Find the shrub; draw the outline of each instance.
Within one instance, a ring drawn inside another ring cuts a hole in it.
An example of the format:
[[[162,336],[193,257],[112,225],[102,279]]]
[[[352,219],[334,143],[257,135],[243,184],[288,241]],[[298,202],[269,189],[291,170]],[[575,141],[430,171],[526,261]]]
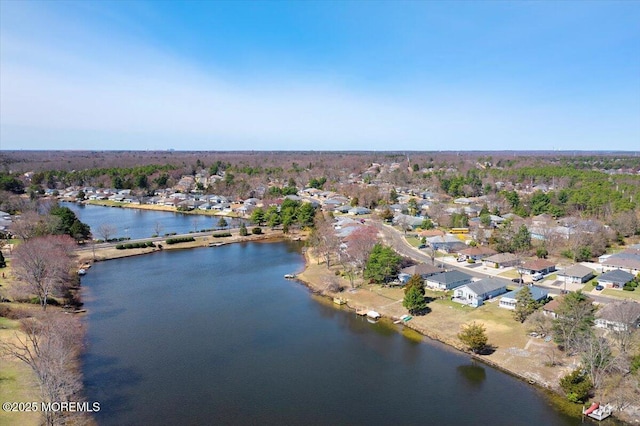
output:
[[[232,235],[231,233],[227,232],[225,233],[221,233],[213,234],[212,236],[215,238],[231,237]]]
[[[591,381],[584,371],[577,369],[560,379],[560,385],[565,393],[568,400],[575,403],[583,403],[588,398],[592,385]]]
[[[252,234],[257,235],[263,234],[262,233],[262,229],[259,227],[256,227],[252,228]]]
[[[146,246],[149,247],[155,247],[155,244],[153,242],[149,241],[150,242],[146,242]]]
[[[196,241],[194,237],[180,237],[178,238],[170,238],[166,240],[166,243],[170,245],[173,244]]]
[[[117,250],[121,250],[125,249],[125,246],[122,244],[117,244],[116,247]]]
[[[131,249],[133,248],[133,244],[129,243],[128,243],[124,245],[125,249]]]

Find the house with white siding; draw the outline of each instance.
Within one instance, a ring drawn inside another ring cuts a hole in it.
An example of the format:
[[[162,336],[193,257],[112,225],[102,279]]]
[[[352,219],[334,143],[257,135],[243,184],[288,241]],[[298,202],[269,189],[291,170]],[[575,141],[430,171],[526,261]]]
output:
[[[481,306],[485,301],[493,298],[505,293],[507,285],[511,282],[500,278],[489,277],[459,287],[454,290],[454,294],[453,301],[475,307]]]
[[[450,271],[441,273],[427,277],[425,283],[427,287],[440,290],[450,290],[471,282],[473,276],[457,270]]]
[[[520,287],[503,295],[500,299],[499,303],[499,307],[512,310],[515,310],[517,303],[517,294],[525,287]],[[548,291],[544,288],[533,286],[528,286],[529,290],[534,301],[539,302],[546,299],[548,296]]]

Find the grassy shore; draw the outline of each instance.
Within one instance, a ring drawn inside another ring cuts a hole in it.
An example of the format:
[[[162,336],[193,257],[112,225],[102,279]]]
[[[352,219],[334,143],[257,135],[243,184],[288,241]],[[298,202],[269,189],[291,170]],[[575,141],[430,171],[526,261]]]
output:
[[[409,328],[429,338],[442,342],[459,350],[465,351],[457,337],[461,326],[472,321],[482,323],[486,328],[491,349],[487,354],[475,357],[486,363],[549,391],[545,395],[556,405],[562,405],[562,410],[576,416],[580,414],[580,407],[574,404],[564,404],[564,398],[558,396],[558,386],[559,378],[571,371],[577,359],[561,356],[553,342],[546,342],[542,339],[530,337],[526,326],[516,321],[513,317],[512,311],[498,307],[497,299],[476,309],[453,302],[441,292],[427,290],[425,295],[433,299],[429,304],[430,312],[422,316],[415,316],[402,327]],[[331,298],[338,296],[347,300],[347,307],[354,310],[371,309],[392,320],[396,320],[408,312],[402,305],[404,294],[402,289],[358,282],[356,289],[351,289],[348,279],[337,278],[336,271],[340,271],[340,267],[336,265],[329,268],[324,263],[320,264],[312,252],[307,251],[307,268],[297,277],[313,291]],[[337,293],[329,291],[329,283],[334,282],[339,279],[344,291]],[[552,367],[547,365],[552,358],[561,365]]]

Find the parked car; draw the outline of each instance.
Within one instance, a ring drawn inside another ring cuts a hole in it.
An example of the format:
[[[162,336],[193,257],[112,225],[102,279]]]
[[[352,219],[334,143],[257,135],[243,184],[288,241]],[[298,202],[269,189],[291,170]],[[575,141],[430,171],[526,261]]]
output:
[[[604,289],[605,288],[601,285],[598,285],[594,288],[598,291],[600,291]]]
[[[456,258],[457,262],[463,262],[467,260],[466,256],[460,256]]]
[[[538,272],[539,273],[535,273],[531,276],[533,281],[539,281],[543,279],[544,277],[544,275],[543,274]]]
[[[522,284],[523,282],[524,281],[520,278],[513,278],[511,281],[515,283]]]
[[[420,249],[424,249],[427,248],[427,245],[425,244],[421,244],[417,247]]]

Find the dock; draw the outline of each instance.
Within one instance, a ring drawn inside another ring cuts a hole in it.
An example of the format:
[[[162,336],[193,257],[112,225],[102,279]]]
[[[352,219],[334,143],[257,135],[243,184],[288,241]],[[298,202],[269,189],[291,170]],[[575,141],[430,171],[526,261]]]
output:
[[[596,420],[600,421],[605,419],[612,415],[613,407],[609,404],[601,405],[598,403],[594,403],[587,409],[583,408],[582,413]]]

